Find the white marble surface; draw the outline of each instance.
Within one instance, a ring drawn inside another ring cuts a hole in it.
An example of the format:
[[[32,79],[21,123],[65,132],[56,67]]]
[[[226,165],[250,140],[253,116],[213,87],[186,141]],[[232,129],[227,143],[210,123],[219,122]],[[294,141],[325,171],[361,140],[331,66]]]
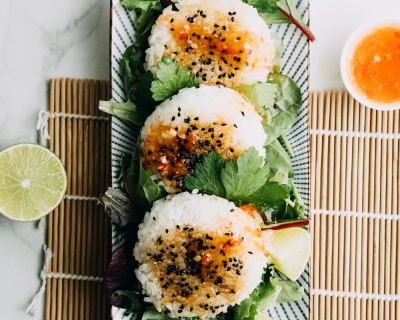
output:
[[[49,78],[64,76],[88,78],[108,79],[109,31],[109,0],[1,0],[0,19],[0,150],[9,145],[21,142],[36,142],[36,134],[35,127],[38,111],[47,107],[48,83]],[[0,215],[0,320],[23,320],[32,319],[24,311],[40,283],[38,276],[42,263],[42,255],[41,248],[45,239],[45,231],[38,229],[33,223],[13,223]],[[36,319],[42,319],[42,311]]]
[[[38,111],[47,107],[47,85],[50,78],[63,76],[108,79],[109,0],[1,0],[0,19],[0,149],[15,143],[31,141],[36,142],[35,125]],[[400,0],[311,0],[311,15],[312,27],[317,39],[311,46],[311,86],[312,90],[334,89],[342,87],[339,72],[339,54],[345,40],[353,28],[367,19],[390,16],[392,12],[400,12]],[[24,311],[30,299],[41,283],[38,277],[42,262],[41,247],[45,241],[45,231],[38,229],[32,223],[14,223],[0,216],[0,319],[13,320],[25,320],[32,319]],[[41,311],[36,319],[42,319]]]

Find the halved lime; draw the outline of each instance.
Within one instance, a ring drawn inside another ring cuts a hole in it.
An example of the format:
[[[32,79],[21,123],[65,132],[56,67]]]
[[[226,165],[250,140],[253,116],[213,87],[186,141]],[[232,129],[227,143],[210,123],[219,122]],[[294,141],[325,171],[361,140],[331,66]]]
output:
[[[305,268],[310,256],[311,244],[311,240],[309,232],[303,228],[295,227],[294,228],[290,228],[265,232],[266,240],[266,247],[268,252],[271,257],[272,262],[276,269],[280,271],[290,279],[294,281],[298,279]]]
[[[56,208],[62,200],[66,190],[67,182],[66,172],[59,158],[46,148],[32,144],[18,144],[0,152],[0,212],[11,219],[19,221],[32,221],[37,220],[46,215]]]

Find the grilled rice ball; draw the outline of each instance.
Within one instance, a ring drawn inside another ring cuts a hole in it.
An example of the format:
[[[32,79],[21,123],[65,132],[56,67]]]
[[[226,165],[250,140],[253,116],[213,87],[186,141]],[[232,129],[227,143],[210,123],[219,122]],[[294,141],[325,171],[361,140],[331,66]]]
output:
[[[237,92],[229,88],[214,86],[202,85],[198,88],[184,88],[175,96],[159,105],[146,121],[141,133],[140,140],[141,155],[143,160],[144,167],[152,172],[157,180],[171,193],[182,190],[184,176],[193,173],[196,164],[212,151],[216,152],[226,160],[235,159],[249,148],[254,147],[261,157],[265,155],[264,143],[266,139],[266,135],[262,125],[262,118],[257,112],[255,108]]]
[[[273,37],[265,22],[259,15],[256,9],[240,0],[181,0],[176,5],[178,12],[170,6],[164,10],[153,27],[149,42],[150,46],[146,53],[146,68],[155,73],[163,56],[167,56],[188,67],[191,73],[196,74],[202,83],[221,85],[229,87],[236,87],[243,84],[252,84],[259,81],[263,82],[271,71],[273,66],[273,60],[276,54]]]
[[[140,266],[134,271],[142,285],[145,301],[153,303],[158,311],[167,313],[170,317],[191,317],[210,318],[227,311],[228,307],[238,304],[249,296],[261,281],[264,268],[268,262],[261,229],[256,219],[247,214],[228,200],[214,196],[184,192],[156,202],[150,212],[146,214],[143,223],[139,226],[138,241],[133,252]]]

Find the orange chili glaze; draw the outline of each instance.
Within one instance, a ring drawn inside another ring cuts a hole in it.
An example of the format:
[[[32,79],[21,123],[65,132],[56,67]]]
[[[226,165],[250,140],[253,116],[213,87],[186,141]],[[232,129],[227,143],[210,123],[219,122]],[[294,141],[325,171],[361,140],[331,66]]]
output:
[[[240,206],[240,209],[250,216],[254,218],[256,218],[257,215],[259,215],[258,211],[256,207],[250,204],[248,204]]]
[[[351,61],[351,69],[354,83],[368,98],[376,102],[389,103],[400,101],[400,27],[388,27],[390,26],[376,29],[363,38],[357,46]]]

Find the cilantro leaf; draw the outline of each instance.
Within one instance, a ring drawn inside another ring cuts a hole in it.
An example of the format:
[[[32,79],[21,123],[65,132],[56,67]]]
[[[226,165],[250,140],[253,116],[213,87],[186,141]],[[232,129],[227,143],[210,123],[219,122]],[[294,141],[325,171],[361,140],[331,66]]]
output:
[[[195,169],[195,174],[192,176],[187,175],[184,179],[185,187],[189,190],[197,189],[204,193],[218,195],[216,196],[225,197],[225,189],[222,183],[221,178],[221,171],[224,165],[224,160],[220,155],[215,152],[211,152],[208,156],[204,158],[203,162],[198,164]]]
[[[226,190],[226,196],[228,200],[235,201],[240,201],[250,196],[265,184],[268,178],[269,170],[269,166],[263,163],[263,157],[260,156],[255,148],[250,148],[245,152],[239,156],[237,160],[231,160],[227,162],[221,173],[222,182]]]
[[[260,188],[255,192],[249,196],[243,199],[242,201],[255,205],[260,212],[263,212],[273,208],[280,208],[284,204],[286,199],[289,199],[290,195],[290,190],[289,186],[275,182],[267,182]]]
[[[198,85],[198,81],[195,75],[190,75],[188,70],[186,66],[180,67],[179,66],[178,62],[174,61],[167,57],[163,57],[159,65],[157,70],[156,75],[157,80],[153,81],[151,85],[151,91],[153,94],[153,99],[156,101],[163,101],[169,98],[177,93],[180,89],[188,87],[192,87]]]

